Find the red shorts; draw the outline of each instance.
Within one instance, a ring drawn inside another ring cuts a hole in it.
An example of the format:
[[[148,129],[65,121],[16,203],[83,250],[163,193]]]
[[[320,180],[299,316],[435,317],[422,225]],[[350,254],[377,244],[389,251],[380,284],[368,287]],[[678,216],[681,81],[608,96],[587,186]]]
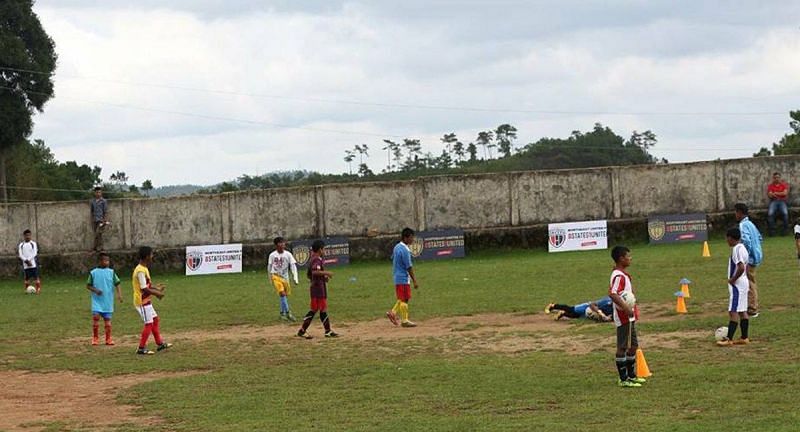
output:
[[[404,302],[408,302],[411,297],[411,286],[408,284],[395,284],[396,294],[396,298]]]
[[[322,312],[327,311],[327,299],[323,298],[311,297],[310,308],[313,311],[318,312]]]

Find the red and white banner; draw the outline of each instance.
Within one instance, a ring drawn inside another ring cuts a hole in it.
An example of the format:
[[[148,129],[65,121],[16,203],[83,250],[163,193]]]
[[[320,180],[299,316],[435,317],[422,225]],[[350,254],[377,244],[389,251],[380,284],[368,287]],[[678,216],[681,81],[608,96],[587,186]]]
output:
[[[242,273],[242,244],[226,244],[222,245],[186,246],[185,275],[200,275],[224,273]]]
[[[586,250],[607,249],[608,240],[606,220],[591,221],[550,224],[548,224],[548,252],[555,252]]]

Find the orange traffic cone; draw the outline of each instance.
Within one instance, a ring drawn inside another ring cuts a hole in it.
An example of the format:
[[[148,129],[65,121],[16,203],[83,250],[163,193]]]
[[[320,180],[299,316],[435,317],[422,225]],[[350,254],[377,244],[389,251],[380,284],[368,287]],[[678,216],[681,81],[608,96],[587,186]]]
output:
[[[681,286],[681,291],[683,295],[684,298],[691,298],[690,292],[689,289],[689,284],[692,282],[684,277],[680,282]]]
[[[704,241],[702,255],[702,257],[711,257],[709,246],[707,241]]]
[[[637,349],[636,354],[636,376],[639,377],[646,378],[652,376],[652,374],[648,366],[643,353],[642,349]]]
[[[688,312],[684,298],[681,294],[680,296],[677,297],[676,312],[680,314],[684,314],[688,313]]]

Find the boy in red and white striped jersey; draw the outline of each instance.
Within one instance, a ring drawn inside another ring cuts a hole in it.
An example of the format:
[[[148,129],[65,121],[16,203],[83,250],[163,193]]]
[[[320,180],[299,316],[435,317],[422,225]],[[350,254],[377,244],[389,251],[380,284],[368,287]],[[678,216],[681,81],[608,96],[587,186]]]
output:
[[[635,362],[638,345],[638,339],[635,327],[635,322],[638,317],[638,306],[631,307],[620,297],[625,291],[635,294],[632,284],[631,276],[625,271],[631,264],[632,257],[628,248],[624,246],[616,246],[612,249],[611,256],[615,263],[610,280],[609,295],[614,304],[613,317],[616,326],[617,340],[617,346],[615,362],[619,375],[618,386],[623,387],[641,387],[646,380],[636,376]]]

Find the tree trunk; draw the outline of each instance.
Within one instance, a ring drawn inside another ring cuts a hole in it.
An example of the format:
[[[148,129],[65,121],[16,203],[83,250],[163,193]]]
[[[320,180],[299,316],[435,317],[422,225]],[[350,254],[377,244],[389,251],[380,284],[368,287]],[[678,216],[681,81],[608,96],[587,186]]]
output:
[[[6,151],[1,149],[0,150],[0,200],[4,203],[8,203],[8,196],[6,174]]]

